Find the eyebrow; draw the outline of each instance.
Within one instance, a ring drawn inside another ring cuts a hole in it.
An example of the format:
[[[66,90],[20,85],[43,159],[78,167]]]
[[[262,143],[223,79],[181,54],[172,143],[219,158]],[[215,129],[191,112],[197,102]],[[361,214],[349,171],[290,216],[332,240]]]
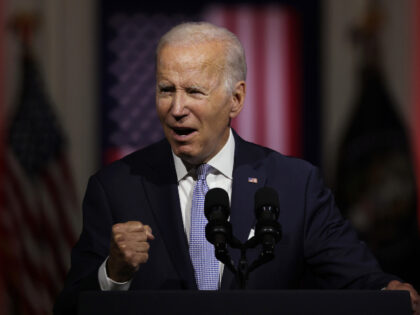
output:
[[[174,87],[174,85],[170,83],[160,82],[162,83],[159,83],[157,84],[160,89],[165,88],[169,88]]]
[[[199,90],[205,90],[204,87],[197,85],[192,84],[187,86],[186,85],[186,89],[187,89],[194,90],[192,89]]]

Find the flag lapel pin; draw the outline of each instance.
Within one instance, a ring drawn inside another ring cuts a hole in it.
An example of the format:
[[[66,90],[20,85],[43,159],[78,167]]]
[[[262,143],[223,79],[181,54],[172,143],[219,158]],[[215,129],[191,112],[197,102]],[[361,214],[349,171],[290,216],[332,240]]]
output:
[[[257,184],[258,183],[258,179],[254,177],[248,177],[248,182],[251,183]]]

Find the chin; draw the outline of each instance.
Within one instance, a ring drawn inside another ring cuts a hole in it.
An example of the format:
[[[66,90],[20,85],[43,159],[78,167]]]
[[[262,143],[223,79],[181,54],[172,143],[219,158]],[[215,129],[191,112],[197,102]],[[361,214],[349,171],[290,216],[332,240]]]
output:
[[[171,148],[175,155],[182,159],[184,161],[189,161],[189,160],[194,158],[194,155],[189,150],[185,150],[185,148],[181,148],[180,146],[174,145]]]
[[[173,150],[175,154],[176,155],[182,160],[190,165],[198,165],[203,163],[203,159],[196,154],[193,153],[193,152],[177,149],[179,150]]]
[[[200,158],[199,158],[196,156],[190,154],[184,153],[179,153],[181,154],[177,155],[179,157],[185,162],[191,165],[197,165],[202,163]]]

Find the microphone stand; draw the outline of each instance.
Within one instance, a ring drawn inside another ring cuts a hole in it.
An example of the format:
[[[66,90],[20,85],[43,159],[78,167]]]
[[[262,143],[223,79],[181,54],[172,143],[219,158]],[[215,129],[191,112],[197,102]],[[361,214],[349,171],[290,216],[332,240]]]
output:
[[[240,289],[245,289],[250,272],[273,259],[275,246],[281,237],[281,227],[277,220],[279,211],[278,204],[278,197],[277,193],[274,189],[267,187],[262,187],[256,193],[256,197],[255,211],[257,219],[257,223],[255,229],[255,235],[243,243],[234,236],[232,232],[232,225],[228,222],[229,210],[229,202],[227,193],[223,189],[215,188],[209,191],[206,196],[205,214],[208,220],[205,230],[206,239],[215,246],[215,256],[220,261],[234,274]],[[258,258],[249,265],[246,256],[248,248],[255,248],[258,244],[262,244],[262,250]],[[240,258],[236,269],[227,246],[240,250]],[[267,200],[267,202],[262,202],[262,200]]]
[[[237,279],[240,289],[245,289],[249,274],[254,270],[260,266],[274,259],[274,251],[268,251],[264,246],[258,258],[249,265],[246,257],[246,253],[247,249],[251,248],[255,248],[258,244],[257,238],[254,236],[245,243],[241,248],[241,257],[238,266],[238,279]]]
[[[274,259],[274,249],[275,243],[271,246],[264,245],[260,254],[258,258],[249,265],[246,255],[248,249],[256,247],[259,243],[258,238],[254,236],[251,239],[247,240],[244,244],[239,241],[236,237],[232,237],[228,242],[231,248],[240,249],[240,258],[236,269],[227,248],[226,243],[224,245],[215,246],[215,254],[216,258],[224,264],[231,272],[235,274],[235,278],[241,290],[246,289],[247,282],[250,272],[251,272],[260,266]]]

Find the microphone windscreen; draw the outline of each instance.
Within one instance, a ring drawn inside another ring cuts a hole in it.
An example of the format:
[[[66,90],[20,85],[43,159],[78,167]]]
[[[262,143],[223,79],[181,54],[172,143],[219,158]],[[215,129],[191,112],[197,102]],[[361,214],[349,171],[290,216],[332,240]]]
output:
[[[259,189],[258,189],[256,193],[255,194],[255,209],[259,209],[264,206],[268,206],[269,205],[276,208],[279,208],[279,201],[277,192],[273,188],[267,187],[263,187]]]
[[[229,198],[228,193],[224,190],[220,188],[213,188],[208,191],[205,197],[205,212],[206,216],[209,211],[210,211],[215,207],[220,207],[224,209],[224,211],[230,212],[229,211]]]

